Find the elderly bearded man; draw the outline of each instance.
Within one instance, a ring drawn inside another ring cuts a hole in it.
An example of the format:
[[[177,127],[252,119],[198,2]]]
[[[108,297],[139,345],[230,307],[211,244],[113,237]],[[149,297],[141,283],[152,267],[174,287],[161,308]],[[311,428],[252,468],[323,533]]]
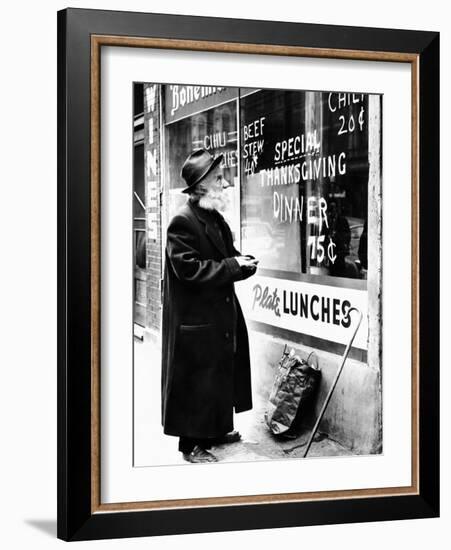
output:
[[[213,445],[238,441],[241,435],[233,429],[233,408],[236,413],[252,409],[250,366],[248,336],[242,311],[234,291],[234,282],[247,278],[255,273],[258,261],[250,256],[244,256],[235,249],[230,228],[220,213],[226,206],[225,190],[229,185],[223,176],[221,166],[222,154],[215,158],[203,149],[193,152],[184,163],[181,174],[187,185],[183,192],[188,194],[188,200],[168,225],[163,292],[162,362],[162,422],[165,434],[179,436],[179,450],[187,461],[197,463],[214,462],[218,459],[208,450]]]

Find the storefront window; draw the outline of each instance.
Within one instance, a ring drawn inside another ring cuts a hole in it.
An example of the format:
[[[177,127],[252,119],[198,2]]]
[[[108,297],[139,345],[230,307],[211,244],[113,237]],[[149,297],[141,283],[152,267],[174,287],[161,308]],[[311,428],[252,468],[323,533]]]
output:
[[[368,191],[368,151],[367,96],[363,94],[340,94],[336,93],[274,90],[260,90],[247,93],[243,89],[240,100],[241,112],[241,160],[242,185],[241,192],[242,248],[260,259],[262,269],[280,272],[282,277],[301,278],[306,275],[365,279],[367,270],[366,239]]]
[[[185,186],[180,174],[182,165],[193,150],[204,147],[214,155],[223,154],[224,177],[234,186],[229,190],[230,207],[225,214],[244,253],[250,253],[260,259],[260,269],[272,271],[269,275],[301,280],[306,276],[335,278],[366,279],[367,268],[368,144],[368,96],[361,94],[276,90],[240,90],[240,125],[241,167],[238,171],[237,98],[239,89],[180,86],[166,86],[165,160],[166,180],[169,194],[168,220],[187,199],[181,192]]]

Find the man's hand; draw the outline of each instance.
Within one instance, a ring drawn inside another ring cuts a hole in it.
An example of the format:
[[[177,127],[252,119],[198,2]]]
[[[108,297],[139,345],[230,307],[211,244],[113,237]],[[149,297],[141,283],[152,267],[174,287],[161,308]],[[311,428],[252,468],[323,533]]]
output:
[[[240,266],[240,267],[251,268],[256,268],[258,263],[260,261],[250,256],[244,256],[235,256],[235,258]]]

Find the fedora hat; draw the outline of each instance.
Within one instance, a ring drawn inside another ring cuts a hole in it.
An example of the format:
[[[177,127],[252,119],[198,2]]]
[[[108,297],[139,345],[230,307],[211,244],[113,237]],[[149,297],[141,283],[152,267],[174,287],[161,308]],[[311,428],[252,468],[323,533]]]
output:
[[[223,154],[219,154],[217,157],[213,157],[209,152],[204,149],[198,149],[189,155],[182,167],[181,172],[181,177],[185,180],[187,187],[181,192],[189,193],[193,188],[199,182],[218,165],[219,165],[223,158]]]

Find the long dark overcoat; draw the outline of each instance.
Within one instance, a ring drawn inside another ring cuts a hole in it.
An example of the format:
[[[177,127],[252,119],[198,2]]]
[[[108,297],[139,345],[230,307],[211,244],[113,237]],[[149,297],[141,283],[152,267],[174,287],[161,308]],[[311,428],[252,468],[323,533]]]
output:
[[[162,422],[165,434],[197,438],[217,437],[233,430],[233,407],[237,413],[252,409],[250,365],[248,335],[243,315],[234,290],[234,282],[245,278],[253,273],[241,268],[233,257],[240,254],[234,247],[230,228],[222,217],[215,212],[207,211],[188,201],[168,225],[163,293],[162,360]],[[224,238],[220,238],[223,227]]]

